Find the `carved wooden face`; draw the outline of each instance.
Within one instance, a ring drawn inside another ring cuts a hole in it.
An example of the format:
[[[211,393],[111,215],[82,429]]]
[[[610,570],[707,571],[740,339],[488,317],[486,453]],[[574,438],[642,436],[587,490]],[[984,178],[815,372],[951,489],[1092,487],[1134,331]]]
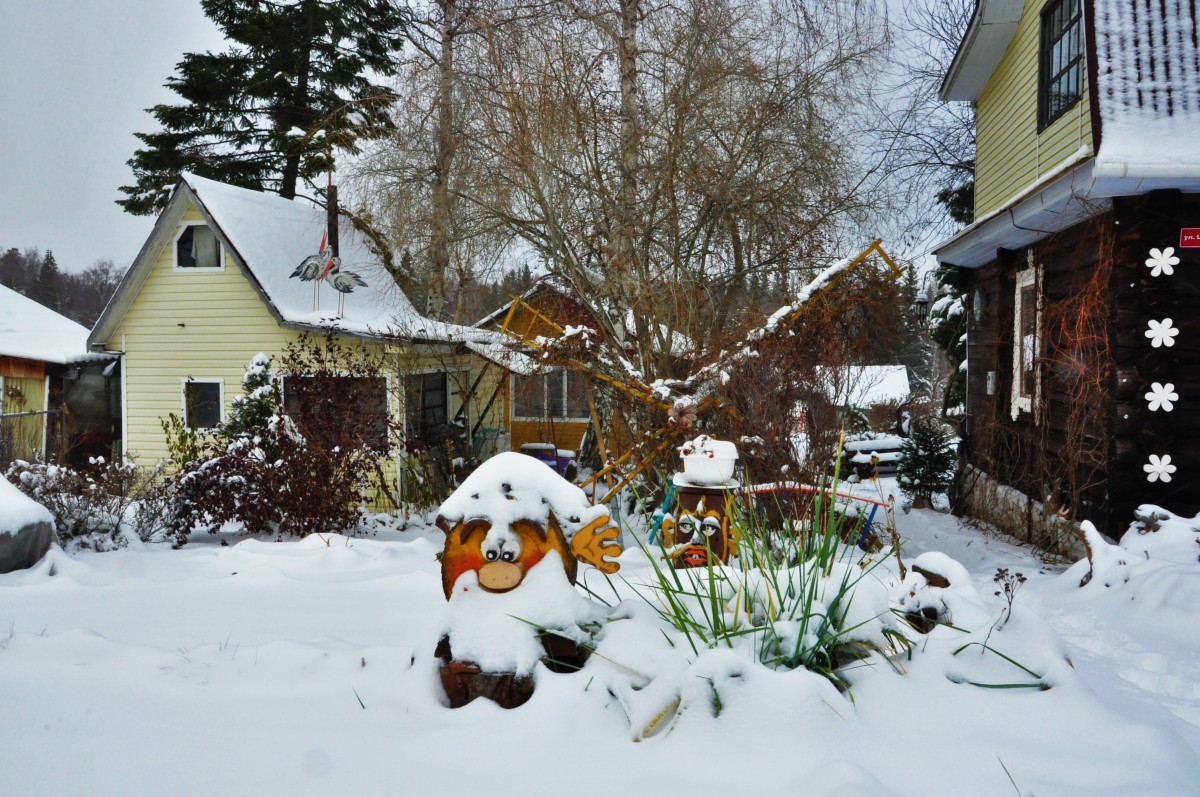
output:
[[[468,570],[477,571],[481,589],[501,594],[515,588],[522,582],[529,569],[535,566],[551,551],[558,551],[567,577],[573,585],[576,577],[577,563],[555,518],[550,514],[546,527],[532,520],[519,520],[504,528],[495,528],[489,521],[479,518],[458,522],[447,534],[442,559],[442,577],[444,593],[449,600],[457,579]]]

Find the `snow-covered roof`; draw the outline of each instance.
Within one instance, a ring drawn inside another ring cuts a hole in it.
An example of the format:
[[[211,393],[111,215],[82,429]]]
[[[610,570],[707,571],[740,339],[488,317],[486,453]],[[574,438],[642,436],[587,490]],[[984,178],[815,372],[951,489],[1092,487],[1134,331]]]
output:
[[[337,316],[338,293],[325,282],[320,283],[319,309],[314,309],[313,284],[289,276],[305,257],[316,254],[326,225],[326,211],[301,201],[290,200],[274,195],[224,184],[184,172],[182,177],[244,264],[253,275],[282,319],[293,324],[368,335],[383,334],[437,341],[485,340],[478,330],[428,319],[419,313],[372,252],[367,239],[344,217],[339,219],[338,230],[341,271],[358,273],[368,284],[346,295],[343,316]]]
[[[0,286],[0,355],[59,364],[64,364],[101,359],[105,356],[89,354],[87,346],[88,329],[58,313],[4,286]]]
[[[1195,0],[1160,0],[1149,12],[1145,5],[1124,0],[1094,0],[1096,43],[1096,94],[1101,124],[1096,173],[1101,176],[1200,176],[1200,46],[1197,41],[1197,11]]]
[[[902,365],[870,365],[866,366],[848,366],[818,369],[821,383],[829,386],[834,403],[843,406],[866,407],[908,399],[911,392],[906,368]]]
[[[112,335],[159,256],[163,245],[170,241],[188,203],[194,203],[243,270],[280,324],[303,329],[327,330],[368,337],[396,337],[423,342],[494,342],[495,333],[429,319],[420,314],[373,253],[368,241],[344,216],[338,220],[340,271],[357,273],[368,284],[345,295],[343,313],[338,315],[338,293],[326,282],[319,283],[318,301],[314,307],[313,284],[290,276],[305,257],[317,254],[327,222],[327,211],[306,202],[225,184],[184,172],[171,201],[93,333],[91,344],[104,343]]]

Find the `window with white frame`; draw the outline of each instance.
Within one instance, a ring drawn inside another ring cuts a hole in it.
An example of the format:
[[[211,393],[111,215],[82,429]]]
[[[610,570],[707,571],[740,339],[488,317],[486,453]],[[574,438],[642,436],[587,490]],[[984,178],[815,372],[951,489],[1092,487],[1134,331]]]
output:
[[[589,414],[582,374],[563,369],[548,369],[540,373],[527,377],[513,376],[513,417],[517,419],[538,420],[552,419],[561,420],[588,420]]]
[[[177,234],[174,246],[174,268],[178,270],[223,270],[223,264],[221,244],[212,228],[201,222],[183,225]]]
[[[184,420],[187,428],[197,430],[206,430],[216,428],[222,421],[223,395],[223,379],[184,379],[182,391]]]
[[[1037,276],[1037,270],[1030,253],[1028,267],[1018,272],[1016,276],[1014,311],[1012,404],[1011,414],[1015,421],[1021,412],[1032,413],[1037,403],[1040,386],[1040,377],[1037,365],[1042,346],[1040,291]]]

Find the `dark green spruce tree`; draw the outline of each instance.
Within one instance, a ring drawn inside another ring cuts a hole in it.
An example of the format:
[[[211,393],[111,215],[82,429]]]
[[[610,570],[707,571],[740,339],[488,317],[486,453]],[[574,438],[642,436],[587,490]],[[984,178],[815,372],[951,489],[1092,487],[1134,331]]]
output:
[[[47,250],[44,256],[40,267],[27,292],[29,298],[56,312],[62,312],[62,295],[61,286],[62,276],[52,251]]]
[[[898,464],[897,482],[902,492],[919,505],[919,500],[931,505],[933,495],[947,490],[953,477],[956,460],[953,435],[941,421],[934,417],[924,415],[913,422],[910,436],[903,441],[901,448],[901,458]]]
[[[402,16],[393,0],[200,0],[205,14],[219,26],[232,45],[225,52],[186,53],[166,83],[184,102],[148,108],[162,126],[160,132],[136,134],[143,144],[128,162],[134,173],[135,183],[119,188],[126,197],[116,201],[131,214],[149,214],[162,210],[181,170],[235,185],[273,192],[291,199],[307,185],[317,195],[316,178],[330,167],[335,148],[356,151],[357,140],[381,136],[393,128],[388,111],[396,99],[392,90],[372,80],[393,76]]]

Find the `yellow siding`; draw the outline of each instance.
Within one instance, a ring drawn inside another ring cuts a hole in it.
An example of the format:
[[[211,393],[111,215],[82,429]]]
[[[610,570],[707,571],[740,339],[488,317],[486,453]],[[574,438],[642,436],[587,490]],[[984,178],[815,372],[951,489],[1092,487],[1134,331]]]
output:
[[[182,415],[182,384],[186,378],[222,380],[225,412],[241,389],[241,380],[249,360],[259,352],[277,353],[295,334],[278,326],[250,284],[227,254],[225,271],[174,271],[171,243],[165,246],[142,288],[109,345],[125,350],[126,430],[127,452],[143,465],[152,465],[167,456],[165,438],[159,422],[170,414]],[[194,207],[183,216],[185,221],[203,220]]]
[[[39,459],[43,453],[45,416],[40,415],[6,418],[0,430],[5,437],[2,448],[6,456],[27,460]],[[42,412],[45,408],[46,377],[20,377],[8,376],[0,380],[3,386],[2,412],[8,414]]]
[[[977,116],[975,212],[976,218],[1001,208],[1016,195],[1062,164],[1083,145],[1092,145],[1092,136],[1088,97],[1089,87],[1084,67],[1083,98],[1039,135],[1037,131],[1038,57],[1040,14],[1046,0],[1026,0],[1021,21],[1012,42],[978,101]]]

